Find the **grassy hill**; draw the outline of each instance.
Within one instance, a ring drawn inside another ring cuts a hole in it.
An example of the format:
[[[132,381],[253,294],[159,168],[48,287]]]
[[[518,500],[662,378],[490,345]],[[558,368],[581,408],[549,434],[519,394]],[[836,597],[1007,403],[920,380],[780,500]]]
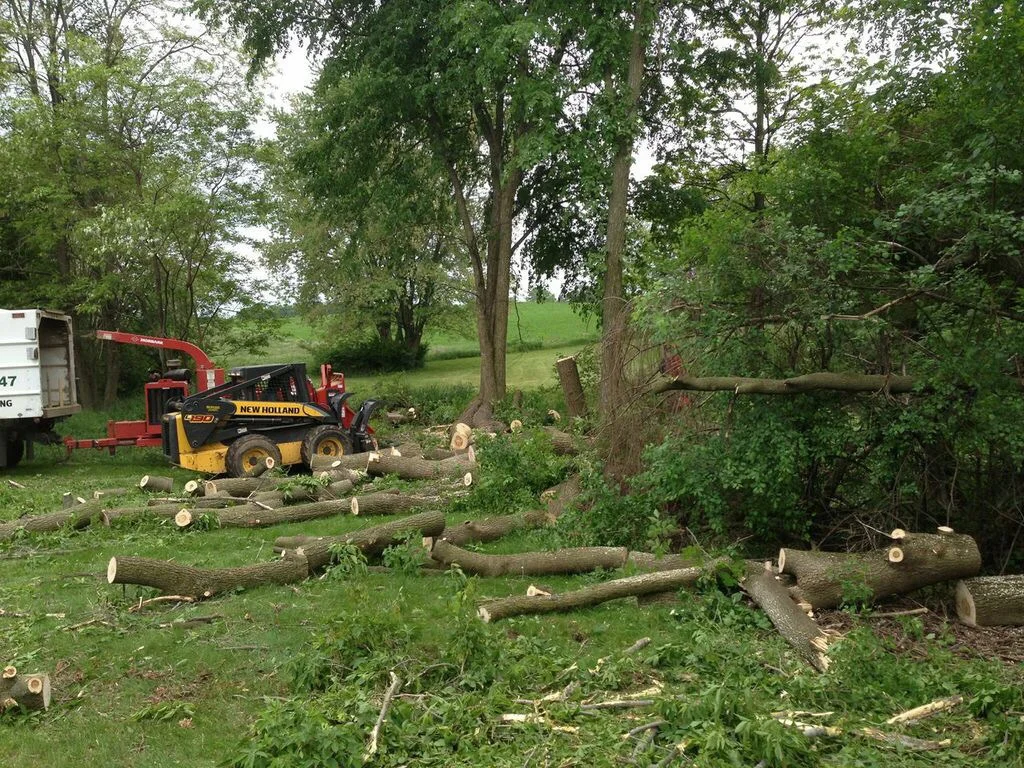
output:
[[[508,340],[508,383],[511,388],[530,389],[549,385],[555,382],[554,361],[559,357],[574,353],[596,342],[598,333],[594,319],[586,320],[575,313],[569,304],[557,302],[519,302],[510,306]],[[397,375],[406,387],[442,385],[476,385],[479,377],[479,351],[474,328],[470,324],[463,332],[427,329],[426,342],[430,347],[424,369]],[[240,365],[303,360],[315,374],[311,350],[320,338],[320,330],[297,316],[284,319],[278,332],[259,355],[241,353],[214,355],[216,361],[226,367]],[[358,392],[372,392],[382,378],[395,379],[396,375],[384,376],[348,376],[349,388]]]

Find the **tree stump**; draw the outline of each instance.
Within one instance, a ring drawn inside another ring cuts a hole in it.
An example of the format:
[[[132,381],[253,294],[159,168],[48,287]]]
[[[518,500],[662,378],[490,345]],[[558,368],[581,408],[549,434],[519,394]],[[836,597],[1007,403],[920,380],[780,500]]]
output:
[[[556,368],[566,401],[569,419],[584,418],[589,414],[587,404],[580,378],[576,359],[573,355],[568,357],[560,358],[556,361]]]

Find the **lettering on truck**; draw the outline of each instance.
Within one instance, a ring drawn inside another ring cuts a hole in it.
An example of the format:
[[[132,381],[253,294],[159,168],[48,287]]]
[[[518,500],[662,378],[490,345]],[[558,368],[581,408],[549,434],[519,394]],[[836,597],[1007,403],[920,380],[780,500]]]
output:
[[[5,375],[0,377],[0,387],[13,387],[18,377],[15,375]]]
[[[9,408],[13,407],[13,400],[9,399],[0,400],[0,407]]]
[[[261,405],[255,406],[243,405],[238,408],[238,413],[249,415],[275,416],[280,415],[302,415],[302,410],[301,406],[276,405]]]

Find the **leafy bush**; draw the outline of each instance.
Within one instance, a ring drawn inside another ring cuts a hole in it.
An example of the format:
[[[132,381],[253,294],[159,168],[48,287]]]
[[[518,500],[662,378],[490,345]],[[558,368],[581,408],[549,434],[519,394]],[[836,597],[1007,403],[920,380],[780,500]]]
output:
[[[381,379],[375,382],[372,396],[381,402],[386,410],[403,410],[413,406],[416,410],[418,419],[424,423],[450,423],[456,420],[476,395],[476,388],[464,385],[422,386],[410,387],[404,377],[397,375]]]
[[[400,341],[373,336],[362,338],[356,337],[323,343],[313,348],[315,364],[330,363],[338,370],[343,370],[349,373],[385,373],[418,369],[423,367],[428,348],[426,342],[411,348]]]

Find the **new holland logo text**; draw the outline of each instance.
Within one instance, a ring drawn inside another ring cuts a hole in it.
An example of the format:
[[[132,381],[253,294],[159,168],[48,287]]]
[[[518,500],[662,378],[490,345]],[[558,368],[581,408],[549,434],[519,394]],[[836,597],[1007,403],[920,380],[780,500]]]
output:
[[[249,415],[275,416],[280,415],[302,415],[302,410],[301,406],[293,405],[258,405],[254,406],[244,405],[238,408],[238,413]]]

